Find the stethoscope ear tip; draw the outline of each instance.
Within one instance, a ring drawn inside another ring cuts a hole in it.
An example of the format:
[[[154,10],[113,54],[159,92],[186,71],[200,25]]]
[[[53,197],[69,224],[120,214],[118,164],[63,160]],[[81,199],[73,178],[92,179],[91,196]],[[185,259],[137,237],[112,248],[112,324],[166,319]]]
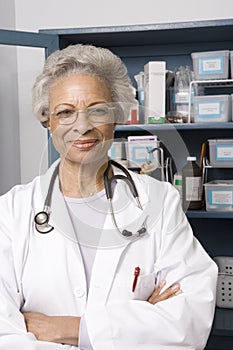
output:
[[[125,229],[122,231],[122,235],[125,237],[141,237],[145,235],[147,231],[148,230],[144,227],[142,227],[142,228],[138,230],[136,234],[133,234],[132,232]]]
[[[125,237],[131,237],[132,236],[132,232],[129,231],[125,229],[122,231],[122,235]]]

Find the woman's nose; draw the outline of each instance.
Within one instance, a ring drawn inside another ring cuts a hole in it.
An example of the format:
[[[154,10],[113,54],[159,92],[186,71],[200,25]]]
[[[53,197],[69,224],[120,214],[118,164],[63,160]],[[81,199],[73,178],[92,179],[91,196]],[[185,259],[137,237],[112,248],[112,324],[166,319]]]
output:
[[[88,119],[86,114],[84,109],[84,111],[79,111],[78,114],[77,118],[72,127],[74,131],[78,131],[80,134],[84,134],[88,131],[93,129],[93,127],[89,120]]]

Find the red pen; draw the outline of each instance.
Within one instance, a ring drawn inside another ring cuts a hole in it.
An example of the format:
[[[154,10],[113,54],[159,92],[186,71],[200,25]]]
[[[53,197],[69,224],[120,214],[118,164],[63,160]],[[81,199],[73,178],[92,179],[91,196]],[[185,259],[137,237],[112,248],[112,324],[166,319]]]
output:
[[[134,292],[137,284],[138,277],[140,273],[140,267],[138,266],[139,267],[135,267],[134,274],[134,279],[132,288],[132,292]]]

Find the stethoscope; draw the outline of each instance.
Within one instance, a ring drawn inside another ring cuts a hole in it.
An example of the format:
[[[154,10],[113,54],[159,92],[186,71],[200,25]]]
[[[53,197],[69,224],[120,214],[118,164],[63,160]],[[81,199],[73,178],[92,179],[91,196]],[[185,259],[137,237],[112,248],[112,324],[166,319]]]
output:
[[[117,224],[113,208],[112,199],[113,197],[112,182],[116,180],[121,180],[125,182],[129,187],[132,194],[136,201],[137,207],[143,210],[135,184],[129,172],[120,164],[110,159],[108,163],[107,167],[104,173],[104,183],[106,195],[107,199],[109,203],[110,212],[113,224],[118,233],[127,239],[132,239],[139,238],[143,236],[147,233],[146,224],[146,219],[143,223],[140,229],[139,229],[134,233],[131,231],[124,229],[121,231]],[[39,233],[44,234],[51,232],[54,228],[49,222],[51,210],[51,202],[53,189],[56,178],[59,172],[59,163],[54,170],[52,175],[47,194],[44,204],[43,211],[36,214],[34,220],[36,229]],[[109,179],[109,173],[111,168],[111,164],[112,165],[120,169],[124,174],[120,174],[114,175]]]

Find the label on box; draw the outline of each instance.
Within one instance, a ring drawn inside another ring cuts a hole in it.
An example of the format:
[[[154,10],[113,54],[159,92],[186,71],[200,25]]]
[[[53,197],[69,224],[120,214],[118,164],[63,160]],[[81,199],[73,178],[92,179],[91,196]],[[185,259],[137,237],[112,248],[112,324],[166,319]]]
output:
[[[199,58],[199,74],[207,75],[212,74],[223,74],[223,57],[221,56],[217,57],[213,57],[203,58]]]
[[[199,102],[198,105],[198,116],[201,118],[220,118],[221,116],[221,103],[219,102],[208,103],[204,102]]]
[[[153,160],[152,159],[152,154],[151,154],[147,152],[152,150],[152,147],[150,146],[146,147],[142,146],[134,146],[132,152],[132,160],[135,162],[140,162],[138,163],[149,161]]]
[[[233,144],[232,146],[228,145],[222,145],[220,146],[216,146],[216,160],[221,161],[229,160],[233,160]]]
[[[233,205],[233,190],[208,190],[208,201],[209,205],[222,206],[226,206]]]

